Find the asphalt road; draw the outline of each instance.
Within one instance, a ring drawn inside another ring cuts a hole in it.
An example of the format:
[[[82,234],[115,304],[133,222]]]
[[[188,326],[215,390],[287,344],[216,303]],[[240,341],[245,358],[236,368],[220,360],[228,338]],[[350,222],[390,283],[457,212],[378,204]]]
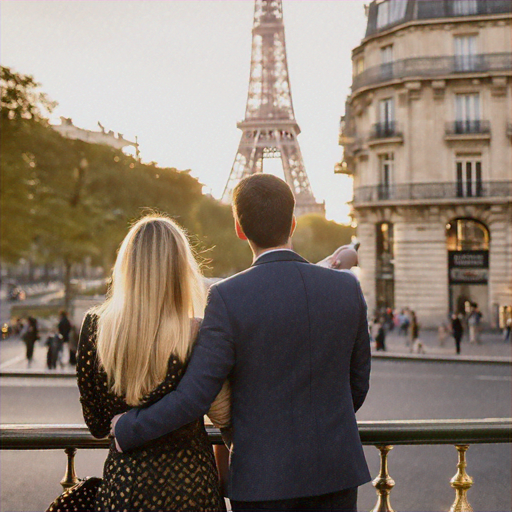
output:
[[[510,366],[501,365],[399,362],[377,360],[373,364],[371,389],[366,402],[358,413],[358,420],[472,418],[512,417],[512,379]],[[456,471],[457,456],[454,446],[427,446],[405,447],[396,446],[389,456],[389,471],[396,484],[391,494],[391,505],[398,511],[438,512],[450,509],[455,493],[448,483]],[[59,482],[65,470],[65,455],[61,451],[19,452],[1,451],[0,456],[0,510],[4,512],[27,511],[42,511],[60,491]],[[0,406],[1,423],[83,423],[78,398],[78,392],[72,380],[2,378],[0,383],[2,390]],[[511,444],[499,445],[472,445],[467,453],[468,465],[467,471],[474,479],[474,484],[468,495],[475,512],[504,512],[512,510],[512,455]],[[101,475],[105,451],[84,451],[78,453],[76,463],[78,476]],[[360,489],[359,510],[370,510],[375,505],[376,495],[370,483]],[[378,450],[366,446],[365,450],[372,477],[378,475],[379,461]]]

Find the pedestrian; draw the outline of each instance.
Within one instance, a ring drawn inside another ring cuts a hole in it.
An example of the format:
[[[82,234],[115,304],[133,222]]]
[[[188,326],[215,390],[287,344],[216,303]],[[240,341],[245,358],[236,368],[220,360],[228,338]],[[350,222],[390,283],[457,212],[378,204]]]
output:
[[[22,336],[22,340],[23,340],[26,346],[26,350],[27,368],[30,368],[32,366],[34,350],[34,346],[36,342],[39,338],[38,325],[37,319],[31,316],[27,317],[27,327],[25,331]]]
[[[55,370],[58,364],[63,367],[62,359],[63,341],[62,335],[58,331],[58,326],[56,326],[50,333],[45,342],[45,344],[47,347],[47,369],[51,370]]]
[[[227,378],[232,386],[232,450],[230,457],[228,494],[233,511],[260,510],[326,510],[351,512],[357,510],[357,488],[370,480],[355,416],[368,393],[371,358],[366,306],[358,280],[351,272],[321,268],[308,262],[292,250],[291,239],[295,226],[293,193],[286,183],[273,175],[258,173],[242,179],[234,189],[233,208],[237,236],[248,242],[254,256],[251,268],[211,286],[203,323],[185,374],[178,387],[156,403],[127,412],[115,420],[113,432],[120,449],[126,453],[202,417]]]
[[[461,319],[461,314],[453,314],[451,321],[451,332],[453,337],[455,341],[456,349],[456,353],[459,354],[461,353],[461,341],[463,334],[463,325]]]
[[[407,337],[408,334],[408,330],[410,322],[405,310],[402,309],[399,315],[399,335],[402,335]]]
[[[76,355],[78,344],[79,335],[76,326],[72,323],[69,335],[68,347],[69,349],[69,364],[72,366],[76,366]]]
[[[419,337],[419,326],[416,315],[414,311],[411,311],[410,314],[409,335],[409,341],[411,345],[411,352],[412,350],[414,345],[415,339],[416,341]]]
[[[379,351],[386,351],[385,342],[386,335],[385,322],[383,318],[379,319],[381,320],[377,320],[377,333],[375,337],[376,345],[376,350]]]
[[[478,304],[474,303],[471,306],[471,310],[468,319],[469,335],[469,339],[470,343],[480,344],[480,338],[481,324],[482,314],[479,309]]]
[[[511,330],[512,318],[510,317],[508,317],[506,321],[506,324],[504,330],[504,342],[508,342],[510,340],[511,336]]]
[[[439,325],[438,330],[438,337],[439,345],[440,347],[444,347],[446,340],[448,336],[448,329],[445,323],[443,323]]]

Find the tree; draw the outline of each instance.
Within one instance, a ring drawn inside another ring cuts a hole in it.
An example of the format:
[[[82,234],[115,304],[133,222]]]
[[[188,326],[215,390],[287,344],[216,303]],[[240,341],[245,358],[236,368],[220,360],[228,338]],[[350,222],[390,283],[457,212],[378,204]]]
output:
[[[1,116],[10,119],[33,119],[41,121],[46,120],[46,115],[54,109],[57,103],[50,100],[47,95],[39,90],[40,84],[36,82],[31,75],[25,75],[15,72],[9,67],[1,66],[0,72],[1,90]]]
[[[351,237],[355,235],[355,229],[347,225],[342,225],[335,222],[327,220],[323,217],[317,214],[310,214],[299,217],[295,233],[292,240],[295,250],[308,260],[314,262],[320,261],[340,246],[351,242]]]

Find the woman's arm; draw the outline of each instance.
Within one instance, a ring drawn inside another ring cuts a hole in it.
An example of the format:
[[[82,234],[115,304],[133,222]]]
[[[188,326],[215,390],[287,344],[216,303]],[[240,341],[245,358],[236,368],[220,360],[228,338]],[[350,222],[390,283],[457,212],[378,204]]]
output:
[[[92,315],[89,312],[84,319],[79,338],[77,350],[77,380],[84,419],[92,435],[97,438],[102,438],[108,436],[110,429],[110,424],[113,414],[101,396],[97,389],[98,366],[97,355],[95,344],[96,332],[96,318]]]
[[[215,427],[220,428],[225,428],[229,426],[231,422],[231,392],[228,380],[226,380],[223,385],[221,390],[212,404],[207,414]]]

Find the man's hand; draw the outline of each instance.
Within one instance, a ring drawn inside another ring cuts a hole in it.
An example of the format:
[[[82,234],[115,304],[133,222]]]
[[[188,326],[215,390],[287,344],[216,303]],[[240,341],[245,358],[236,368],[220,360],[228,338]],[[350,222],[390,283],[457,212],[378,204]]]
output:
[[[347,270],[357,265],[358,261],[358,254],[353,245],[350,244],[342,246],[335,250],[333,254],[329,256],[317,263],[317,265],[327,268],[336,269],[340,270],[345,269]]]

